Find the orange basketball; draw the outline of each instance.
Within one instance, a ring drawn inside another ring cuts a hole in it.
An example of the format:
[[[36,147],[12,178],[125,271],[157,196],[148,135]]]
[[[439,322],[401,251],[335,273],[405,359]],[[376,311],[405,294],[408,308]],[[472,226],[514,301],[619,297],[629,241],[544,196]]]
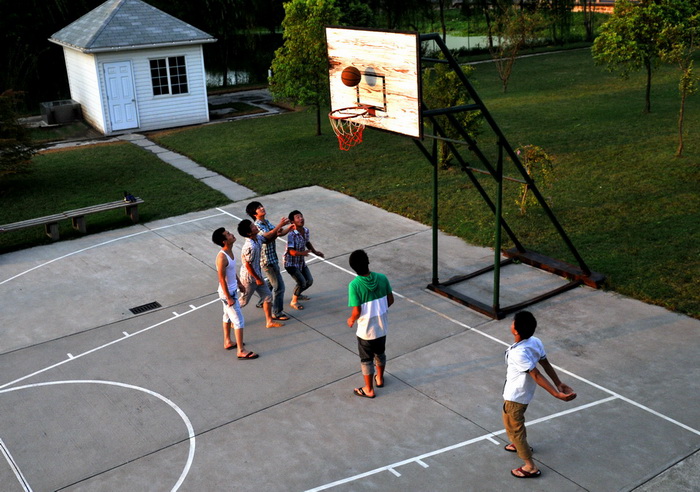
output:
[[[342,71],[341,78],[343,84],[349,87],[355,87],[360,83],[361,79],[361,73],[356,67],[352,66],[348,66]]]

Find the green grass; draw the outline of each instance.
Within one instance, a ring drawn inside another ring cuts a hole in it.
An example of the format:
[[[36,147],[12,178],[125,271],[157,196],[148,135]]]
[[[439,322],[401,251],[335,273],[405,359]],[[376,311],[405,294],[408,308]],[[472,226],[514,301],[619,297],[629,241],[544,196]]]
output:
[[[699,224],[700,98],[689,98],[686,113],[686,149],[684,158],[674,158],[678,104],[676,71],[664,66],[654,77],[651,114],[642,114],[644,89],[643,74],[624,81],[594,66],[587,50],[522,59],[516,63],[507,94],[502,93],[494,68],[487,64],[479,65],[473,83],[513,146],[536,144],[557,157],[557,183],[546,191],[555,213],[588,265],[594,270],[607,275],[609,289],[700,318],[700,230]],[[305,112],[196,128],[153,137],[160,142],[262,194],[316,184],[348,194],[391,211],[428,224],[431,216],[431,167],[409,138],[367,129],[364,144],[343,153],[327,125],[322,136],[314,136],[314,114]],[[493,218],[481,199],[462,173],[451,169],[440,173],[440,228],[478,245],[493,245]],[[518,185],[507,184],[504,216],[526,247],[566,261],[574,262],[540,209],[532,207],[525,216],[520,216],[514,203]],[[492,156],[495,152],[494,139],[485,133],[479,141]],[[479,179],[490,192],[494,190],[488,176]]]
[[[152,154],[130,143],[118,143],[77,148],[40,154],[34,157],[31,173],[6,178],[1,182],[0,199],[3,204],[1,223],[9,223],[121,199],[125,190],[144,199],[145,203],[139,206],[140,222],[146,222],[178,215],[199,209],[207,209],[230,202],[225,196],[165,163]],[[40,226],[0,234],[0,253],[51,242]],[[88,233],[96,232],[132,225],[122,209],[91,215],[86,218]],[[61,239],[75,237],[80,234],[72,229],[69,220],[59,222]]]

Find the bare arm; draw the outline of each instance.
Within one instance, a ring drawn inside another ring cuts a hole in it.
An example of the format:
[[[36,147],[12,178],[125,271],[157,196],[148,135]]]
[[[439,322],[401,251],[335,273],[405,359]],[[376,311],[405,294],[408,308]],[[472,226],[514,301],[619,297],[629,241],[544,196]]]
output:
[[[229,306],[234,305],[234,300],[231,298],[228,287],[225,272],[226,268],[228,265],[228,259],[226,254],[218,254],[216,261],[217,273],[220,286],[221,286]]]
[[[251,263],[247,261],[244,260],[244,264],[247,271],[249,275],[255,279],[256,285],[261,285],[263,284],[263,280],[257,275]]]
[[[548,360],[545,358],[539,361],[540,365],[545,369],[545,371],[559,391],[566,394],[573,393],[573,389],[567,385],[561,382],[555,370]]]
[[[306,245],[308,249],[312,252],[317,256],[322,257],[320,258],[325,258],[325,255],[320,251],[316,250],[313,246],[310,241],[307,241]]]
[[[275,240],[278,236],[282,236],[286,235],[290,229],[284,230],[284,226],[289,223],[289,219],[283,216],[278,223],[279,224],[269,231],[265,232],[261,232],[261,234],[264,238],[266,242],[270,242]]]
[[[387,302],[389,308],[394,302],[394,297],[392,292],[390,292],[387,296]]]
[[[557,382],[555,387],[537,368],[533,368],[529,373],[539,386],[540,386],[556,398],[566,401],[570,401],[577,397],[571,388],[561,383],[554,372],[555,377],[554,378]],[[547,360],[545,359],[539,363],[545,368],[545,371],[549,373],[546,367],[542,362]],[[555,370],[549,364],[550,369],[553,371]]]
[[[360,317],[361,313],[361,309],[359,306],[355,306],[352,308],[352,312],[350,316],[347,320],[348,327],[352,327],[356,320]]]

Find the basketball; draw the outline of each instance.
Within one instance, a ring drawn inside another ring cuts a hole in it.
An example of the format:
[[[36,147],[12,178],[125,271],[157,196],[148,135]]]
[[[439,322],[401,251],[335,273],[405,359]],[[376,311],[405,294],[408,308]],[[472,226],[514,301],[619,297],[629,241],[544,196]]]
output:
[[[356,67],[352,66],[348,66],[342,71],[341,78],[343,84],[349,87],[353,87],[357,86],[360,82],[362,77],[360,71]]]

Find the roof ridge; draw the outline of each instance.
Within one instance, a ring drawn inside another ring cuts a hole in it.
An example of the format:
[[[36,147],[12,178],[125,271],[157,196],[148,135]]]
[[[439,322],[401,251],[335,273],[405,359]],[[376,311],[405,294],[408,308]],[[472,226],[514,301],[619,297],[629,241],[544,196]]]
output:
[[[84,15],[89,15],[97,10],[103,8],[108,11],[111,7],[111,12],[107,15],[102,23],[101,27],[95,31],[85,44],[88,48],[109,25],[110,20],[115,16],[118,11],[124,4],[127,0],[114,0],[115,5],[110,7],[106,7],[111,2],[108,0],[91,11]]]

